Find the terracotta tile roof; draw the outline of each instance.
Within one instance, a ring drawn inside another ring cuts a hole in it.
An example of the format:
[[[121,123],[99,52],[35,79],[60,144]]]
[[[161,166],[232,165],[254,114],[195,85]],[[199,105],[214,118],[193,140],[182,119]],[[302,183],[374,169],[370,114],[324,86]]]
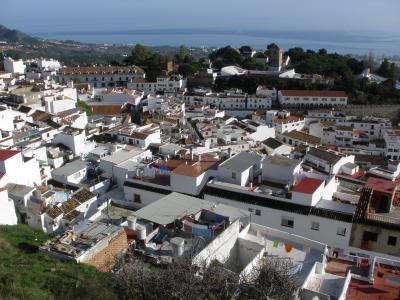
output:
[[[336,122],[334,121],[320,121],[320,125],[323,127],[332,127],[336,125]]]
[[[119,115],[124,112],[124,109],[120,106],[122,105],[95,105],[91,106],[92,111],[94,114],[109,115]]]
[[[285,118],[279,118],[277,117],[272,120],[273,123],[286,123],[297,122],[303,120],[304,120],[304,118],[299,116],[291,115],[289,117]]]
[[[316,145],[320,144],[321,143],[321,139],[318,137],[299,131],[295,130],[293,131],[284,133],[283,136],[294,139],[309,143],[309,144]]]
[[[60,75],[85,75],[100,74],[98,75],[105,74],[143,74],[144,70],[139,67],[135,66],[122,67],[120,66],[107,66],[105,67],[76,67],[64,68],[60,70]]]
[[[21,152],[14,150],[6,150],[0,149],[0,161],[4,161],[10,158],[19,153]]]
[[[325,181],[319,180],[321,179],[309,178],[305,178],[305,179],[293,187],[292,192],[302,193],[307,194],[313,194],[321,185]]]
[[[216,165],[216,162],[197,162],[192,165],[188,164],[189,165],[183,164],[182,164],[175,168],[171,173],[185,176],[194,177],[198,177],[209,169]]]
[[[335,153],[321,149],[317,148],[310,148],[310,149],[307,154],[311,155],[320,159],[332,165],[336,164],[341,158],[341,156]]]
[[[51,119],[51,114],[49,114],[43,111],[38,110],[34,112],[31,117],[32,117],[33,121],[40,121],[45,122]]]
[[[282,143],[282,142],[274,138],[269,138],[265,140],[262,143],[268,147],[272,149],[275,149],[285,144]]]
[[[76,210],[74,210],[72,211],[66,215],[63,216],[63,220],[64,219],[68,221],[71,221],[80,215],[80,212]]]
[[[73,198],[80,202],[78,203],[83,203],[95,197],[95,194],[86,189],[82,189],[76,192],[76,193],[72,195],[72,199]]]
[[[322,90],[282,90],[281,92],[283,96],[288,96],[288,97],[292,96],[309,97],[347,97],[347,94],[343,91]]]
[[[399,181],[391,181],[379,178],[371,177],[369,177],[365,186],[365,187],[370,188],[375,191],[377,191],[385,193],[392,194],[394,193],[396,187],[400,185]]]
[[[53,207],[49,209],[46,211],[47,215],[48,215],[53,219],[57,218],[59,216],[63,213],[62,209],[57,206],[53,206]]]
[[[69,213],[73,210],[77,208],[81,203],[75,199],[72,198],[66,201],[67,202],[62,203],[61,208],[61,209],[65,215]]]
[[[147,138],[148,136],[148,134],[141,132],[135,132],[134,130],[130,136],[133,138],[143,140]]]
[[[374,165],[378,166],[382,166],[387,165],[388,160],[386,157],[382,156],[371,155],[355,154],[355,162],[357,163],[361,163],[368,162]]]
[[[353,131],[353,128],[350,126],[338,125],[337,127],[336,125],[336,130],[345,131]]]

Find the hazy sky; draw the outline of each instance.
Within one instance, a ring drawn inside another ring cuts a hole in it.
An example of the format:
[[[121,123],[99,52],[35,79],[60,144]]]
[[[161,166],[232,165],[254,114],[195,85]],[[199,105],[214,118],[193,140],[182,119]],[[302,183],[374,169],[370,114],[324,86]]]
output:
[[[94,31],[175,28],[198,28],[245,29],[300,30],[305,29],[359,31],[380,31],[390,34],[398,35],[400,28],[400,0],[244,0],[68,0],[0,0],[0,24],[30,33],[66,31]]]

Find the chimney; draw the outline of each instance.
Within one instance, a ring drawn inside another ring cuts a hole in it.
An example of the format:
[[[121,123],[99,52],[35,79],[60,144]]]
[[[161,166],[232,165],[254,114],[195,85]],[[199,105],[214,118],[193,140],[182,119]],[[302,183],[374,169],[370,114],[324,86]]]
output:
[[[201,154],[199,154],[198,157],[198,161],[201,162]]]
[[[228,158],[232,157],[231,156],[231,148],[228,148]]]

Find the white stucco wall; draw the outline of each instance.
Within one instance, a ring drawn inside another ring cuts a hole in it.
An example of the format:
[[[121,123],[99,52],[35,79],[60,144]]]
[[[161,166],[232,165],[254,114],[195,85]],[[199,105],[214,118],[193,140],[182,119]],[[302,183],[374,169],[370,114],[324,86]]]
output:
[[[221,203],[242,209],[247,210],[251,208],[255,211],[256,209],[262,211],[260,216],[253,214],[251,217],[251,222],[283,231],[294,234],[327,244],[329,246],[346,250],[350,250],[349,242],[351,231],[351,223],[347,223],[331,219],[323,218],[316,216],[310,216],[292,213],[286,211],[273,209],[232,200],[220,197],[205,194],[203,199],[210,201]],[[282,216],[292,217],[294,221],[294,227],[292,228],[281,226],[281,222]],[[346,227],[346,235],[344,236],[337,235],[338,227]],[[311,227],[313,221],[319,223],[319,231],[312,230]]]

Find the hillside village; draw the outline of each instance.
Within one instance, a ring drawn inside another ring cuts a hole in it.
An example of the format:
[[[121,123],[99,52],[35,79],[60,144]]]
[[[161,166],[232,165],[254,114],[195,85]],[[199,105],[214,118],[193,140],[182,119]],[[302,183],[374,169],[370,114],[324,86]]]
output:
[[[190,78],[178,72],[175,66],[167,64],[160,75],[150,79],[142,66],[107,66],[67,67],[57,60],[46,58],[23,60],[4,57],[4,70],[0,74],[0,224],[12,226],[22,223],[50,237],[39,246],[40,252],[56,259],[91,265],[101,272],[110,272],[121,254],[133,255],[155,266],[164,266],[183,259],[202,269],[217,261],[226,269],[241,277],[250,275],[259,261],[277,258],[287,259],[291,262],[290,275],[296,275],[295,299],[355,299],[367,294],[366,287],[387,295],[398,295],[400,277],[400,130],[392,119],[370,115],[353,115],[345,112],[351,97],[343,90],[330,90],[331,78],[317,74],[309,76],[295,72],[289,56],[275,44],[261,54],[251,48],[238,50],[238,55],[252,57],[269,67],[265,70],[245,69],[233,65],[216,68],[210,60],[205,60],[197,76]],[[213,82],[235,76],[246,76],[294,82],[319,82],[324,89],[280,89],[272,85],[259,85],[253,94],[234,87],[221,91],[213,90]]]

